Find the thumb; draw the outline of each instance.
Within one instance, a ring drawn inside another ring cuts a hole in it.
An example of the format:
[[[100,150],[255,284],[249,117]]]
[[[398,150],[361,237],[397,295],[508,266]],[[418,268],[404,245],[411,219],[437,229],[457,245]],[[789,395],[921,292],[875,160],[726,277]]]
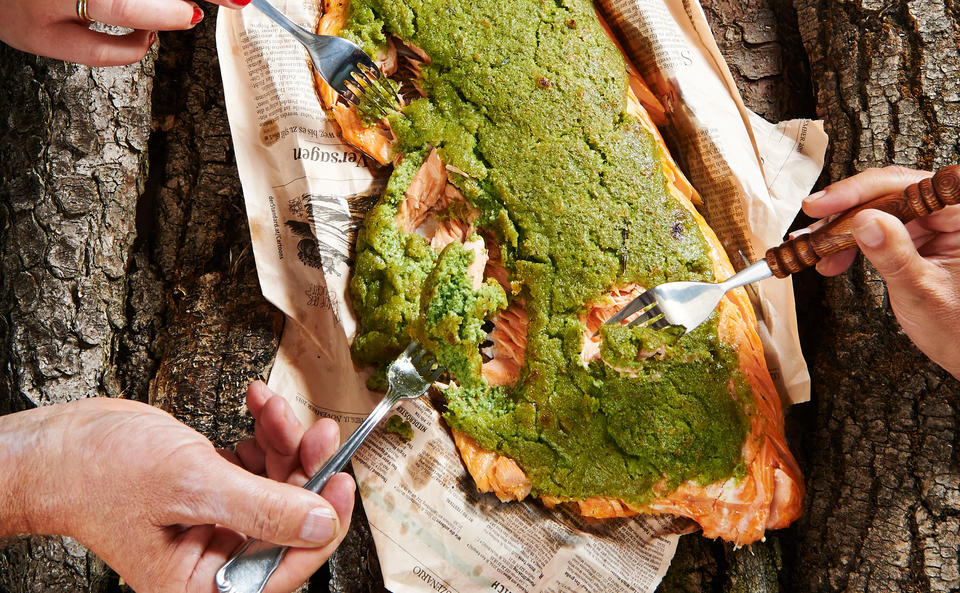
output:
[[[281,545],[300,547],[320,547],[332,541],[339,529],[339,520],[336,512],[329,502],[317,494],[305,489],[252,474],[218,456],[204,467],[203,475],[189,489],[193,492],[190,516],[179,522],[190,524],[217,524],[261,540]]]
[[[928,268],[933,265],[920,256],[907,229],[900,220],[889,214],[875,210],[866,210],[857,214],[852,221],[852,233],[864,255],[884,278],[890,291],[905,290],[909,292],[915,291],[920,279],[929,272]]]

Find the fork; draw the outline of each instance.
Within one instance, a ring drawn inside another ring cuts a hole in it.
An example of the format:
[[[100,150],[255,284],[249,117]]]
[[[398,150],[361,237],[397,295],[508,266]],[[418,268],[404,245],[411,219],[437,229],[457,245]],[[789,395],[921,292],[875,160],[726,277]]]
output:
[[[391,111],[399,109],[399,100],[396,95],[390,88],[379,68],[363,50],[353,42],[338,36],[316,34],[295,23],[266,0],[252,0],[251,4],[291,34],[307,49],[314,67],[326,83],[332,87],[344,100],[354,105],[359,105],[362,96],[366,96],[384,117]]]
[[[357,429],[313,477],[304,485],[305,489],[319,493],[331,477],[340,471],[386,414],[402,399],[413,399],[421,396],[443,371],[434,357],[417,342],[413,342],[406,349],[390,366],[387,373],[388,385],[386,395]],[[288,548],[252,539],[222,567],[214,576],[219,593],[261,593],[270,577],[279,565]]]
[[[852,220],[858,212],[868,209],[877,209],[896,216],[905,223],[943,208],[960,202],[960,164],[941,168],[933,177],[911,185],[901,192],[877,198],[845,212],[821,226],[804,229],[804,233],[768,250],[764,258],[721,283],[693,282],[672,282],[659,285],[640,294],[607,321],[605,325],[619,323],[638,313],[637,317],[629,322],[628,326],[649,326],[655,329],[662,329],[672,325],[684,327],[687,333],[706,321],[727,291],[773,276],[782,278],[816,264],[822,257],[858,246],[852,234]]]

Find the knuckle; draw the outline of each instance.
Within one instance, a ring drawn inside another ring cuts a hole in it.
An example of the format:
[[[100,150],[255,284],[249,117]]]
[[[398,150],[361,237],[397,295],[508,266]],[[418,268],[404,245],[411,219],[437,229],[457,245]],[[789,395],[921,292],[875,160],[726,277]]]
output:
[[[90,49],[89,65],[94,66],[103,66],[108,65],[110,52],[109,47],[104,44],[99,44]]]
[[[889,279],[894,279],[898,280],[903,279],[915,280],[916,273],[911,265],[911,260],[902,253],[895,253],[888,256],[884,263],[882,272],[885,277]]]
[[[948,311],[951,307],[948,297],[943,290],[941,282],[935,275],[926,272],[904,261],[897,261],[891,270],[883,273],[884,278],[887,282],[887,287],[892,297],[895,292],[899,301],[909,303],[911,308],[917,311],[924,311],[928,314],[939,314]]]
[[[137,16],[137,12],[135,8],[135,3],[128,0],[114,0],[112,4],[112,13],[116,21],[123,23],[130,23]]]
[[[274,492],[262,492],[255,507],[255,515],[252,522],[255,533],[249,535],[268,541],[277,536],[285,536],[282,530],[286,513],[286,506],[284,500]]]
[[[896,164],[886,166],[879,170],[881,172],[885,175],[897,180],[906,180],[911,179],[916,175],[916,171],[901,165],[894,165]]]

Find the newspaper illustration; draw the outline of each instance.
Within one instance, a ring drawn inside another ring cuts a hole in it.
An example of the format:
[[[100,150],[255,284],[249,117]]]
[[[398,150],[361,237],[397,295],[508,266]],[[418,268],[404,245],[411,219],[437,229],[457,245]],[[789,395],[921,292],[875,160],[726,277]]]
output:
[[[363,216],[380,195],[387,171],[345,143],[317,100],[308,57],[298,42],[256,10],[219,11],[217,41],[227,106],[260,282],[266,298],[283,311],[288,319],[270,378],[270,386],[289,400],[300,419],[309,424],[322,415],[336,419],[347,437],[383,396],[366,390],[364,373],[353,366],[348,346],[356,330],[347,289],[354,237]],[[415,430],[409,443],[384,430],[376,430],[352,462],[377,549],[386,587],[395,593],[419,591],[496,591],[506,593],[597,591],[653,592],[667,570],[680,533],[690,529],[689,522],[654,516],[592,522],[530,502],[501,504],[492,494],[480,495],[459,458],[449,433],[428,400],[407,401],[397,410]],[[771,124],[746,111],[713,40],[699,4],[693,1],[600,0],[599,6],[636,65],[667,108],[668,122],[660,128],[704,200],[703,211],[738,265],[740,255],[754,261],[765,247],[778,243],[821,171],[827,138],[818,122],[799,121]],[[779,281],[779,286],[758,290],[755,302],[771,369],[785,399],[804,401],[809,382],[798,342],[790,282]],[[321,11],[315,0],[278,0],[273,3],[295,21],[312,30]]]

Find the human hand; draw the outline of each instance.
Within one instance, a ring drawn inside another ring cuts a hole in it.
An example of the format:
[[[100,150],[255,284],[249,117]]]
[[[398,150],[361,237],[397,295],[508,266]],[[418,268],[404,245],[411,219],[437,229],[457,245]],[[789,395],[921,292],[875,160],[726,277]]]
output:
[[[155,40],[156,31],[180,30],[192,28],[203,19],[204,13],[198,5],[188,0],[78,0],[0,0],[0,11],[4,15],[0,22],[0,40],[15,48],[39,55],[94,66],[108,66],[134,63],[143,58]],[[85,7],[87,16],[94,21],[135,30],[125,35],[113,35],[91,30],[79,13],[82,2]],[[241,8],[251,0],[210,0],[215,3],[230,8]]]
[[[960,206],[949,206],[937,212],[904,225],[894,216],[875,210],[864,210],[852,220],[853,234],[861,251],[885,279],[892,309],[905,332],[926,355],[956,377],[960,378],[960,350],[955,346],[960,334]],[[901,191],[909,185],[931,176],[930,172],[892,166],[881,169],[871,169],[833,184],[804,201],[803,209],[810,216],[818,218],[830,216],[876,198]],[[817,270],[826,276],[838,275],[847,269],[856,255],[855,249],[826,257],[818,263]]]
[[[22,508],[19,526],[14,515],[14,530],[21,532],[71,535],[90,548],[139,592],[213,592],[215,571],[245,542],[244,534],[275,543],[293,546],[269,582],[267,592],[290,591],[306,580],[329,557],[346,533],[353,506],[354,482],[347,474],[337,474],[328,483],[321,497],[300,487],[336,449],[340,433],[333,420],[321,420],[305,432],[286,402],[258,382],[248,388],[247,405],[255,419],[255,438],[240,443],[234,452],[218,452],[206,438],[156,408],[128,400],[96,398],[0,417],[0,468],[5,444],[35,454],[13,471],[13,508]],[[10,532],[0,511],[0,536]]]

